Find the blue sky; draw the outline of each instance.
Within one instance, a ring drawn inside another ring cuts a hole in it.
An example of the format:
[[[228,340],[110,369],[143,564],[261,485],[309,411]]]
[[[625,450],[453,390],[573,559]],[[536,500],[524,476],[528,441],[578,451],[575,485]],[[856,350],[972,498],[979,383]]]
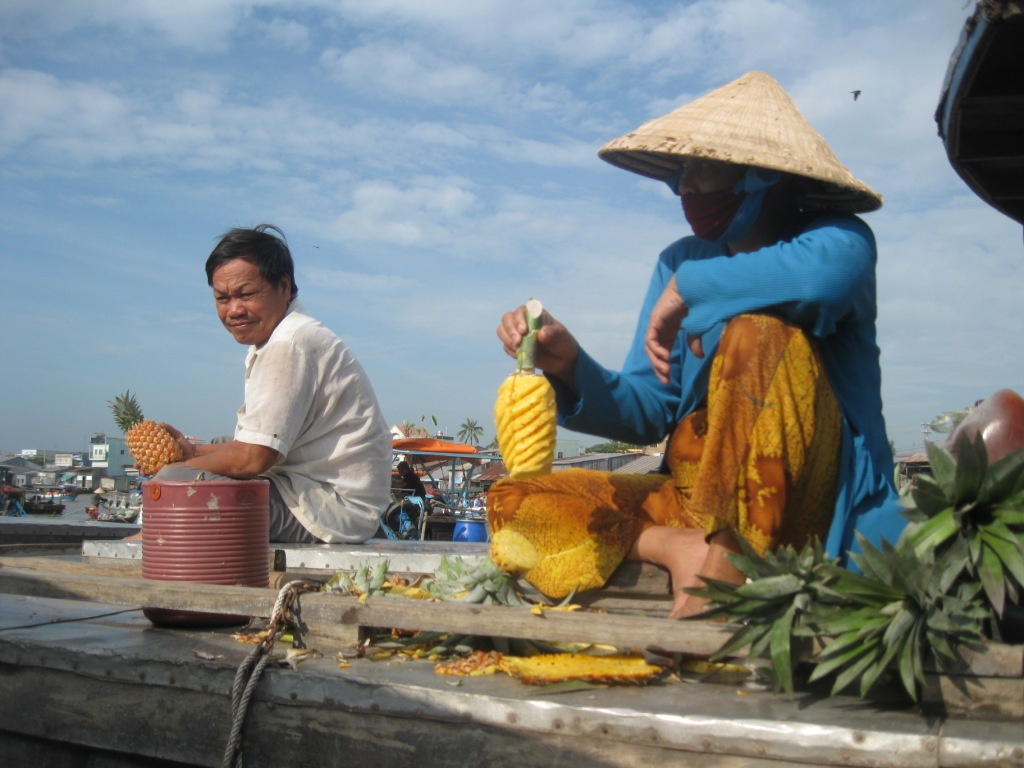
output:
[[[689,230],[665,186],[612,167],[595,155],[604,142],[754,68],[773,74],[853,173],[886,196],[884,208],[866,217],[879,239],[879,327],[886,418],[898,451],[921,446],[922,423],[1004,387],[1024,389],[1021,228],[975,198],[948,165],[933,118],[950,54],[972,6],[961,0],[702,0],[697,2],[500,0],[176,0],[5,0],[0,6],[0,293],[5,362],[0,368],[0,451],[84,449],[94,432],[116,433],[106,402],[130,387],[148,415],[205,438],[230,431],[242,396],[243,350],[218,323],[202,266],[218,235],[232,227],[274,222],[289,236],[302,302],[350,345],[371,376],[388,423],[435,418],[450,435],[472,417],[493,437],[493,395],[512,366],[493,333],[502,312],[535,295],[606,365],[618,366],[625,354],[651,267],[660,249]]]

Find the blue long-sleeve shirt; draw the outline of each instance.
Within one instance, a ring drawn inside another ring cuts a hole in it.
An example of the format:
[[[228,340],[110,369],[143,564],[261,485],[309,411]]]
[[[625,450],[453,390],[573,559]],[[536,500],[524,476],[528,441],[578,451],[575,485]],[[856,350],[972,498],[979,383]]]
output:
[[[843,413],[841,469],[834,518],[825,544],[829,556],[844,558],[848,549],[856,551],[855,530],[877,545],[882,538],[895,542],[905,523],[894,484],[893,459],[885,430],[880,390],[881,378],[876,333],[875,239],[869,227],[855,215],[829,214],[802,225],[792,238],[758,250],[729,256],[725,246],[687,236],[662,251],[651,278],[631,347],[620,372],[602,367],[581,348],[575,369],[575,393],[554,379],[561,425],[569,429],[635,444],[660,442],[687,415],[700,407],[707,394],[711,363],[725,322],[739,314],[768,309],[800,326],[819,342],[818,347]],[[660,383],[644,350],[644,339],[651,311],[670,279],[674,279],[689,311],[673,350],[670,383]],[[693,356],[686,344],[686,335],[701,336],[705,357]]]

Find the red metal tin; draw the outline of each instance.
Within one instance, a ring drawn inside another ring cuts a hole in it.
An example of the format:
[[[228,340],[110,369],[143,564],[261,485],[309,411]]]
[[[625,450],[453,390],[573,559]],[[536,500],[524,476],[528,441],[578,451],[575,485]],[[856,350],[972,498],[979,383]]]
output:
[[[265,479],[251,480],[179,481],[148,481],[143,484],[142,572],[145,579],[263,587],[269,586],[269,481]],[[145,615],[155,624],[170,626],[226,626],[246,623],[248,616],[150,608],[144,608]]]

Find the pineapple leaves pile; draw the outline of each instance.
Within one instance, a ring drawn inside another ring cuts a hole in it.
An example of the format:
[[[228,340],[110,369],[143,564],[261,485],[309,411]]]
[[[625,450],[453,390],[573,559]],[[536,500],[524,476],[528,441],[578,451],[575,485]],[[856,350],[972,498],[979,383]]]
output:
[[[168,431],[154,421],[144,419],[143,413],[135,396],[127,391],[108,403],[112,411],[115,423],[124,432],[127,447],[143,476],[152,476],[166,465],[183,459],[182,449]]]
[[[533,605],[517,592],[515,579],[503,573],[487,558],[480,558],[474,561],[443,555],[438,567],[432,575],[418,578],[410,586],[404,579],[388,573],[389,559],[379,559],[373,563],[367,562],[348,571],[337,571],[324,586],[324,591],[363,597],[397,596],[486,605],[503,605],[517,607]]]
[[[814,541],[799,552],[788,546],[760,556],[741,538],[742,555],[728,555],[730,560],[750,581],[739,585],[706,578],[706,586],[687,590],[710,601],[709,608],[700,618],[726,617],[741,624],[737,631],[711,658],[717,661],[733,655],[749,644],[748,658],[770,656],[772,662],[770,671],[774,690],[794,691],[793,672],[794,663],[811,653],[813,639],[817,634],[816,613],[821,607],[843,603],[843,598],[833,587],[839,576],[839,568],[834,560],[826,558],[820,543]]]
[[[503,573],[487,558],[482,558],[473,564],[460,557],[450,558],[444,555],[433,576],[424,580],[422,586],[432,596],[442,600],[490,605],[524,606],[530,605],[516,590],[516,583],[513,578]]]
[[[864,697],[884,673],[895,669],[905,690],[915,701],[925,681],[924,670],[929,662],[941,671],[951,670],[960,660],[959,646],[977,647],[982,641],[982,623],[987,613],[978,598],[978,584],[962,583],[954,586],[945,565],[928,555],[920,556],[903,540],[896,548],[884,541],[882,550],[861,539],[862,555],[851,555],[862,573],[837,568],[836,592],[844,597],[844,601],[819,611],[816,620],[819,632],[832,638],[819,655],[809,680],[814,681],[834,675],[833,694],[859,681],[859,694]]]
[[[990,465],[981,436],[959,440],[953,452],[928,443],[932,475],[919,475],[905,500],[908,525],[898,543],[883,542],[881,550],[860,537],[861,554],[849,554],[860,573],[840,567],[837,560],[825,558],[818,542],[809,543],[799,554],[788,548],[760,556],[744,544],[743,553],[728,556],[750,582],[738,585],[708,580],[706,586],[686,591],[709,599],[709,608],[700,618],[726,617],[737,625],[737,631],[712,658],[721,659],[746,647],[749,658],[771,656],[774,688],[793,692],[793,664],[801,659],[816,664],[808,681],[832,679],[833,694],[855,685],[862,698],[888,673],[894,674],[912,699],[918,700],[928,669],[947,673],[960,663],[963,648],[978,648],[985,638],[999,635],[999,622],[1008,604],[1020,605],[1024,583],[1024,451],[1011,452]]]
[[[435,672],[447,675],[472,676],[505,673],[525,683],[536,685],[552,685],[561,683],[600,684],[627,683],[642,684],[662,675],[665,669],[646,662],[642,654],[621,652],[614,647],[589,644],[553,644],[535,639],[482,636],[443,632],[404,633],[392,630],[386,636],[373,640],[364,651],[372,659],[392,659],[397,653],[409,659],[424,658],[436,663]],[[515,580],[501,572],[486,557],[474,562],[458,557],[443,556],[440,564],[432,575],[417,578],[413,584],[407,584],[402,577],[388,573],[389,561],[385,559],[364,563],[350,570],[337,572],[323,587],[323,591],[355,596],[362,602],[370,598],[403,597],[472,604],[529,607],[534,614],[543,610],[572,609],[567,600],[557,606],[534,603],[517,593]]]
[[[517,368],[501,385],[495,405],[495,416],[499,449],[511,479],[523,479],[548,474],[551,470],[556,445],[557,423],[554,390],[546,377],[534,369],[536,343],[543,309],[541,302],[531,298],[526,304],[526,316],[529,330],[517,351]]]
[[[964,434],[955,446],[956,456],[939,446],[928,443],[927,448],[932,474],[919,476],[906,504],[911,525],[904,535],[919,556],[933,551],[935,559],[943,564],[942,576],[948,583],[978,582],[983,588],[995,621],[1003,615],[1007,600],[1019,605],[1024,584],[1024,451],[1011,452],[990,465],[984,442],[980,434],[972,440]]]
[[[362,601],[372,597],[400,597],[482,605],[503,605],[513,607],[536,607],[534,603],[523,597],[517,590],[517,580],[501,572],[487,557],[473,561],[445,555],[432,575],[419,578],[412,584],[406,584],[402,578],[388,574],[389,560],[381,559],[373,564],[365,563],[349,571],[338,571],[324,586],[324,591],[356,596]],[[490,649],[522,656],[559,651],[557,647],[539,641],[449,633],[434,633],[428,637],[431,646],[425,655],[430,658]],[[403,645],[411,646],[424,643],[424,638],[416,636],[404,641]],[[559,607],[566,607],[568,601],[564,601]]]
[[[380,559],[374,564],[365,563],[349,571],[337,571],[323,587],[323,591],[334,592],[361,597],[380,597],[388,593],[388,587],[392,586],[388,579],[389,559]]]

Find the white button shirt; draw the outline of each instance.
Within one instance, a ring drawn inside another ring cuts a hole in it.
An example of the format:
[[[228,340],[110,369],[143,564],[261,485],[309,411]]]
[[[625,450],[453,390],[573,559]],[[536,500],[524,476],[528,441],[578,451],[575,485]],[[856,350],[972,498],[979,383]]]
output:
[[[276,449],[284,458],[264,474],[274,483],[291,512],[314,535],[327,542],[362,542],[372,537],[389,499],[391,468],[391,438],[368,377],[355,356],[335,334],[307,314],[296,298],[263,347],[250,347],[245,362],[245,400],[238,412],[235,439]]]

